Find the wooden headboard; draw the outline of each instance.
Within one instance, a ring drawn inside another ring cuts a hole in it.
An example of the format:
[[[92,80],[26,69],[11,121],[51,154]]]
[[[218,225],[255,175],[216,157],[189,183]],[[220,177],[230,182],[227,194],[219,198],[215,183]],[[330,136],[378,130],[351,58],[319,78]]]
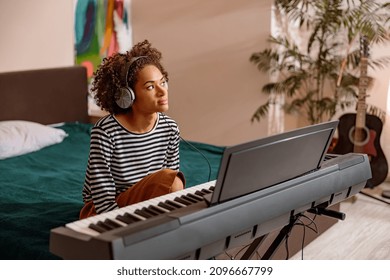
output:
[[[88,86],[86,70],[83,66],[69,66],[71,67],[53,68],[0,73],[0,120],[25,120],[48,124],[63,122],[89,122],[87,102]]]

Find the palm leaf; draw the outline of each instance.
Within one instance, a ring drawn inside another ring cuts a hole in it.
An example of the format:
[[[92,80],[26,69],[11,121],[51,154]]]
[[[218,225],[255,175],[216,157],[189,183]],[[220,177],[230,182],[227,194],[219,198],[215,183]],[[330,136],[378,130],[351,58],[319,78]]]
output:
[[[366,35],[372,45],[390,41],[389,32],[389,25],[390,3],[379,4],[372,0],[323,0],[319,1],[305,0],[274,0],[275,5],[283,16],[284,13],[292,24],[296,24],[309,30],[306,46],[302,49],[296,45],[295,40],[289,40],[288,36],[268,37],[271,48],[252,54],[250,61],[255,64],[260,71],[273,74],[278,73],[279,81],[265,84],[262,88],[262,93],[267,94],[270,101],[258,107],[251,120],[260,120],[268,113],[269,105],[274,95],[283,95],[287,97],[284,109],[287,113],[298,112],[306,116],[309,121],[314,123],[330,117],[335,114],[337,106],[343,109],[355,102],[358,94],[359,76],[359,68],[361,57],[358,40],[361,35]],[[368,66],[373,69],[382,68],[390,63],[390,57],[375,59],[369,59]],[[374,80],[370,78],[370,84]]]

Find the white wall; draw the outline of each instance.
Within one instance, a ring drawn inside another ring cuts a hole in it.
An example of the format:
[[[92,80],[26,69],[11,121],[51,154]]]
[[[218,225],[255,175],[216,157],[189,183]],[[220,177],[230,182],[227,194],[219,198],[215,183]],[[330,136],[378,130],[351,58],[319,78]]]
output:
[[[1,40],[0,49],[0,72],[16,71],[21,70],[69,66],[74,64],[74,57],[73,44],[74,40],[73,9],[73,0],[1,0],[0,3],[0,36]]]

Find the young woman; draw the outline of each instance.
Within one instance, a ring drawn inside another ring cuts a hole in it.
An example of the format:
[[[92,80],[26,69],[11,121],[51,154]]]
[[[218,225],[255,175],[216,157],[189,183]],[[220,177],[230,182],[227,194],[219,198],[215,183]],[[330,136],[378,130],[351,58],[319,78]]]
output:
[[[104,60],[96,71],[92,86],[96,101],[99,106],[110,113],[98,121],[91,130],[90,150],[84,186],[82,193],[85,204],[80,213],[80,219],[106,212],[135,203],[165,194],[183,189],[185,185],[184,175],[179,171],[179,152],[180,132],[176,122],[164,114],[168,109],[168,74],[160,62],[162,54],[146,40],[135,45],[130,51],[125,54],[118,53]]]

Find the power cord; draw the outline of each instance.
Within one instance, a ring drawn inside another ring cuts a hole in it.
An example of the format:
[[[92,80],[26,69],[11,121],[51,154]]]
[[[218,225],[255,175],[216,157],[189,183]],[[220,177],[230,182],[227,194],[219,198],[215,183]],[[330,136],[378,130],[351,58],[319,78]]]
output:
[[[303,226],[303,233],[301,247],[301,260],[303,260],[304,247],[306,236],[306,228],[307,228],[318,234],[318,230],[317,226],[315,222],[316,214],[312,219],[309,217],[303,214],[299,214],[299,216],[296,223],[293,225]],[[310,222],[311,223],[305,224],[305,222],[300,218],[305,218],[309,220]],[[288,254],[286,259],[290,258],[289,257]]]
[[[212,171],[211,164],[207,157],[197,148],[192,144],[186,140],[181,136],[179,134],[180,139],[183,141],[191,148],[195,151],[199,153],[206,161],[208,166],[209,172],[208,178],[207,182],[211,181],[211,177]],[[169,123],[166,118],[166,115],[162,113],[160,114],[163,116],[164,120],[168,126],[169,126],[172,131],[176,132]]]

